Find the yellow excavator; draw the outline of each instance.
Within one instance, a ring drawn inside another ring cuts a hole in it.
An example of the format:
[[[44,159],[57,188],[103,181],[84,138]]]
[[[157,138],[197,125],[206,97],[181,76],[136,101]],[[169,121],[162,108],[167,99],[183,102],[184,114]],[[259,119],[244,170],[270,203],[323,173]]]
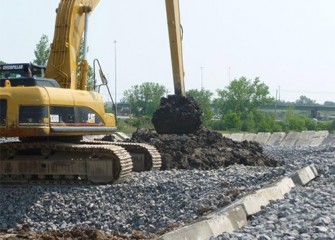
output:
[[[6,137],[5,141],[0,142],[0,183],[39,182],[70,182],[107,183],[119,182],[127,178],[132,171],[147,171],[161,169],[161,156],[154,147],[146,144],[98,141],[82,141],[84,135],[109,135],[117,130],[116,125],[116,116],[111,113],[106,113],[102,97],[98,92],[86,89],[88,65],[85,56],[80,66],[81,77],[77,79],[78,68],[77,61],[82,37],[84,33],[84,49],[86,49],[87,20],[89,15],[98,4],[100,0],[61,0],[57,9],[55,29],[50,55],[46,67],[29,64],[6,64],[0,65],[0,137]],[[166,0],[166,6],[169,28],[170,44],[176,94],[185,95],[183,75],[179,12],[179,0]],[[107,84],[102,73],[103,82]]]

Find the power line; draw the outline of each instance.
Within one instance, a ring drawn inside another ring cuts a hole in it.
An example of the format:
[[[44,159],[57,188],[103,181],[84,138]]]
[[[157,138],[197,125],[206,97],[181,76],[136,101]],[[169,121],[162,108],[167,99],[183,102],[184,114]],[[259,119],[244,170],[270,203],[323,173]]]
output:
[[[316,94],[333,94],[334,96],[335,92],[319,91],[312,91],[298,90],[294,90],[280,89],[281,92],[299,93],[303,93]]]

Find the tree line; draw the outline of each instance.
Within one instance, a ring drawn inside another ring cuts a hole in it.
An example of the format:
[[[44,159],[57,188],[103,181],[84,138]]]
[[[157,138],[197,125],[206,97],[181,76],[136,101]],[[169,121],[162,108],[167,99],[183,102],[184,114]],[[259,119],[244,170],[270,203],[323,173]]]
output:
[[[268,104],[274,104],[276,100],[270,96],[269,87],[257,78],[253,80],[241,76],[239,79],[235,79],[225,88],[216,90],[217,97],[213,98],[214,94],[211,91],[203,89],[200,90],[194,89],[187,91],[187,95],[192,96],[198,103],[203,112],[203,121],[205,126],[217,130],[226,131],[269,132],[288,131],[293,130],[297,131],[310,130],[333,130],[334,126],[334,122],[319,122],[312,119],[307,115],[300,115],[292,109],[285,111],[284,118],[280,121],[276,120],[275,112],[263,112],[259,110],[260,106]],[[128,104],[134,117],[145,117],[150,118],[155,110],[159,107],[161,98],[167,93],[165,86],[154,83],[147,82],[140,85],[133,86],[132,88],[124,92],[124,98],[120,99],[123,104]],[[302,100],[306,100],[306,96],[302,96],[295,102],[300,105]],[[302,104],[311,104],[308,100]]]

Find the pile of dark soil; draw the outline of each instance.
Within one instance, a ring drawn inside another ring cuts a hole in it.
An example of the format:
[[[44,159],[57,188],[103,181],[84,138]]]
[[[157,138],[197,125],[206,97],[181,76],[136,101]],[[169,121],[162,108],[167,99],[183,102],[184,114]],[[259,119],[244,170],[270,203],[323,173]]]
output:
[[[187,134],[196,132],[200,127],[202,123],[202,112],[198,105],[193,97],[189,96],[175,95],[169,95],[168,98],[161,98],[160,106],[154,113],[152,118],[152,122],[157,133],[164,134]]]
[[[202,128],[194,134],[184,134],[180,135],[174,134],[157,134],[154,130],[142,129],[137,130],[133,135],[130,141],[137,142],[148,143],[155,146],[161,154],[163,163],[162,168],[163,170],[172,169],[199,169],[203,170],[216,169],[235,164],[240,164],[250,166],[269,166],[273,167],[281,165],[280,163],[275,160],[270,158],[264,154],[261,145],[256,142],[242,141],[244,142],[237,142],[224,137],[219,133],[203,128]]]
[[[30,231],[29,228],[21,229],[17,231],[13,232],[0,231],[0,239],[3,240],[31,239],[38,240],[112,240],[145,239],[153,239],[153,237],[149,237],[145,236],[140,232],[134,231],[132,235],[126,235],[119,233],[115,232],[110,234],[105,234],[100,231],[96,229],[89,229],[91,228],[85,229],[76,227],[71,230],[64,230],[46,231],[41,233]]]

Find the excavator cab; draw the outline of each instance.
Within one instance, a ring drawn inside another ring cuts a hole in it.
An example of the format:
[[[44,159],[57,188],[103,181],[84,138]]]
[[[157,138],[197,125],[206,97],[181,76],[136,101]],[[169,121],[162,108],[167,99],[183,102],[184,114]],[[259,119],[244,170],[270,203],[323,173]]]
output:
[[[37,65],[30,63],[18,63],[14,64],[0,64],[0,78],[19,77],[17,76],[26,77],[44,77],[44,73],[46,69],[46,67]]]
[[[0,87],[10,86],[12,87],[21,86],[27,86],[25,87],[34,86],[40,86],[60,88],[58,82],[53,79],[44,78],[45,67],[36,65],[30,63],[18,64],[0,64]]]

